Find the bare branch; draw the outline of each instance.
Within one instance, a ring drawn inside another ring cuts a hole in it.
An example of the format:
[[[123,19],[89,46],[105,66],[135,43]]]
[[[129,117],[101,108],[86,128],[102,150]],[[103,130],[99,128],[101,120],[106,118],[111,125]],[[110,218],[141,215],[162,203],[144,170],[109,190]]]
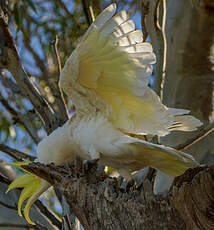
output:
[[[91,0],[82,0],[83,9],[85,14],[88,25],[90,26],[91,24],[95,19],[93,11],[92,3]]]
[[[0,182],[1,182],[8,185],[11,183],[11,180],[10,180],[2,174],[0,172]]]
[[[4,72],[0,72],[1,79],[2,83],[4,86],[5,87],[11,89],[12,92],[16,94],[18,94],[22,96],[25,96],[23,92],[20,90],[19,86],[15,83],[7,76],[6,77],[6,73]]]
[[[34,161],[35,159],[35,157],[29,155],[17,150],[10,147],[6,145],[2,144],[0,144],[0,151],[1,151],[7,154],[12,157],[18,161],[28,160],[30,161]]]
[[[23,41],[24,43],[24,44],[28,50],[32,55],[37,65],[41,71],[45,74],[47,72],[44,62],[44,60],[42,60],[30,44],[30,42],[25,36]]]
[[[70,13],[64,2],[62,0],[58,0],[58,3],[66,13],[68,17],[70,17],[72,20],[72,24],[74,24],[74,25],[77,30],[80,30],[81,29],[80,26],[79,22],[77,20],[74,15]]]
[[[162,100],[163,95],[163,91],[165,80],[166,63],[167,47],[166,37],[165,32],[166,10],[166,0],[156,0],[152,1],[148,0],[142,0],[143,8],[147,12],[142,12],[143,28],[146,28],[146,30],[149,35],[156,54],[157,60],[156,69],[155,74],[154,89],[156,92],[161,98]]]
[[[39,143],[40,139],[37,134],[33,127],[32,126],[29,120],[21,114],[11,107],[5,98],[0,94],[0,101],[2,104],[11,115],[15,122],[18,122],[23,125],[26,130],[31,137],[33,141],[37,144]]]
[[[144,3],[142,0],[141,7],[141,23],[143,35],[143,39],[145,42],[148,36],[148,32],[147,30],[145,21],[147,16],[149,13],[149,5],[148,1],[147,3]]]
[[[37,66],[39,67],[43,74],[46,79],[47,77],[47,84],[50,88],[52,92],[55,99],[56,104],[60,113],[57,114],[59,118],[59,126],[63,125],[64,123],[68,118],[68,113],[65,101],[63,95],[63,94],[58,84],[58,82],[59,78],[57,81],[57,85],[53,80],[51,83],[51,77],[45,65],[44,66],[44,62],[35,51],[31,45],[30,46],[30,42],[27,37],[24,37],[24,43],[27,48],[31,53],[36,62]],[[57,62],[59,71],[58,76],[60,75],[61,69],[60,59],[58,54],[57,45],[57,43],[55,46],[55,44],[56,39],[54,42],[54,48],[57,59]]]
[[[47,227],[44,226],[37,222],[36,223],[35,221],[36,225],[24,224],[20,224],[4,223],[0,223],[0,228],[2,227],[6,228],[4,227],[17,228],[22,228],[26,229],[30,230],[28,229],[43,230],[48,230]]]
[[[5,68],[11,73],[16,80],[21,89],[29,99],[34,106],[36,111],[38,112],[48,134],[50,134],[53,130],[59,126],[57,118],[54,111],[51,107],[49,103],[43,98],[36,87],[31,83],[27,74],[24,68],[21,63],[19,55],[10,30],[6,20],[5,21],[6,16],[0,7],[0,27],[2,31],[3,37],[3,41],[2,54],[0,57],[0,67]]]
[[[155,27],[157,35],[158,38],[160,42],[159,51],[160,61],[156,64],[160,67],[157,70],[157,75],[159,75],[157,78],[156,82],[156,86],[157,86],[156,90],[162,101],[163,99],[163,92],[165,81],[166,64],[167,46],[165,30],[166,18],[166,0],[158,0],[156,4],[155,15],[155,19],[154,17],[155,23]],[[161,19],[160,20],[160,16],[161,14]],[[161,9],[161,13],[160,12]]]
[[[8,204],[1,201],[0,200],[0,205],[1,205],[9,209],[17,211],[17,207],[15,206],[8,205]]]
[[[32,228],[35,229],[39,229],[34,227],[36,226],[31,227],[33,226],[29,224],[18,224],[4,223],[0,223],[0,228],[7,228],[5,227],[9,228],[7,227],[12,228],[17,228],[32,229]]]
[[[58,51],[58,45],[59,39],[57,35],[56,34],[55,39],[53,43],[53,49],[56,57],[58,69],[58,80],[59,82],[59,77],[61,73],[61,63]]]
[[[183,143],[175,147],[176,149],[180,150],[184,150],[190,147],[198,142],[202,139],[206,137],[208,135],[213,131],[214,131],[214,122],[212,123],[211,123],[205,127],[202,127],[197,135],[189,139],[188,139]]]
[[[40,200],[37,200],[35,203],[36,207],[40,210],[41,213],[49,219],[51,223],[59,229],[61,229],[62,224],[60,220],[44,205],[43,204]]]
[[[67,14],[67,15],[71,15],[71,14],[65,4],[62,0],[58,0],[59,3],[62,8]]]
[[[55,98],[56,101],[59,108],[61,118],[63,122],[63,123],[68,120],[68,112],[64,98],[62,90],[59,84],[59,80],[61,72],[61,63],[59,55],[57,45],[58,47],[58,42],[59,40],[57,34],[53,43],[52,42],[54,53],[55,53],[58,69],[58,76],[57,85],[58,89],[56,91],[55,87],[53,88],[52,88]]]

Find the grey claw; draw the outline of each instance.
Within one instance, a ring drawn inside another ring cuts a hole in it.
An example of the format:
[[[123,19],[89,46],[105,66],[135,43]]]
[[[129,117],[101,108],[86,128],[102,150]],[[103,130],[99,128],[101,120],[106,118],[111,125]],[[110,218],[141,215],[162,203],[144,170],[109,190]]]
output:
[[[88,160],[84,161],[84,164],[83,162],[85,172],[90,171],[92,169],[96,169],[97,168],[97,164],[99,160],[100,159],[94,159],[92,160]]]

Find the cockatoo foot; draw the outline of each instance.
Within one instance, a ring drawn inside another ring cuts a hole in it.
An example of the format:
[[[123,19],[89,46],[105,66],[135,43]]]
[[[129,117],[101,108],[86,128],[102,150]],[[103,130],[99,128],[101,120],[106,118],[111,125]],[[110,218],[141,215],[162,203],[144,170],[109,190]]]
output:
[[[94,159],[92,160],[88,160],[84,161],[83,165],[84,167],[85,172],[87,172],[93,169],[96,169],[97,168],[97,164],[99,160],[100,159]]]
[[[138,188],[142,185],[146,178],[147,179],[149,176],[150,172],[150,168],[148,167],[145,168],[140,170],[133,175],[133,179],[135,180],[136,186]]]
[[[132,179],[128,180],[125,179],[121,185],[120,188],[126,192],[128,191],[130,187],[136,186],[136,182],[133,177]]]
[[[99,160],[100,156],[100,153],[92,149],[89,150],[89,155],[92,161],[93,160]]]
[[[125,178],[124,176],[124,178],[120,176],[123,179],[119,179],[120,182],[119,183],[121,188],[125,190],[126,192],[129,188],[130,187],[134,185],[137,188],[141,187],[141,186],[146,179],[150,179],[149,178],[151,174],[151,170],[153,170],[149,167],[147,167],[145,168],[140,170],[134,174],[129,175],[129,178]]]

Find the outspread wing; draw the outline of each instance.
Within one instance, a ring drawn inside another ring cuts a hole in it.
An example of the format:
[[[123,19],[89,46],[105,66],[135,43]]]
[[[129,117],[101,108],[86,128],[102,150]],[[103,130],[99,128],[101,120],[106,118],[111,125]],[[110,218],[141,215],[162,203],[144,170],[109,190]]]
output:
[[[124,131],[130,133],[150,134],[163,136],[169,133],[169,128],[174,124],[174,118],[172,113],[161,102],[159,98],[148,86],[149,77],[152,72],[152,66],[155,62],[155,57],[151,45],[143,40],[142,31],[136,30],[133,21],[129,19],[125,11],[122,11],[116,14],[116,5],[112,4],[104,10],[91,25],[79,44],[66,63],[60,79],[62,87],[69,96],[69,81],[74,80],[82,86],[93,91],[107,103],[111,107],[110,118],[114,125]]]

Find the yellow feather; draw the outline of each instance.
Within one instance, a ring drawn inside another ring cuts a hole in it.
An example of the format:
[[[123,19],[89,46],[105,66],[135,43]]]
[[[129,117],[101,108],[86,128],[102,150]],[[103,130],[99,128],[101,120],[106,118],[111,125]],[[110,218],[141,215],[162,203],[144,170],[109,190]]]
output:
[[[21,193],[20,198],[19,196],[18,207],[18,212],[19,216],[22,216],[21,211],[21,207],[24,201],[30,197],[35,193],[38,191],[41,186],[41,179],[37,177],[34,175],[32,176],[34,176],[33,180],[31,180],[29,184],[25,186]]]
[[[24,165],[28,165],[28,164],[33,162],[30,161],[24,161],[20,162],[16,162],[10,163],[8,165],[18,168],[25,172],[26,172],[28,171],[23,168],[21,167]]]
[[[11,183],[6,192],[7,193],[11,190],[15,188],[19,188],[27,186],[30,182],[31,183],[35,176],[36,175],[31,174],[27,173],[29,174],[26,174],[22,176],[17,178]]]
[[[149,166],[150,166],[159,170],[163,172],[172,177],[174,177],[178,176],[182,174],[189,168],[198,166],[198,164],[194,159],[192,156],[180,151],[167,147],[159,145],[149,144],[148,146],[147,142],[142,141],[137,142],[129,145],[131,146],[135,149],[133,158],[136,162],[136,166],[138,162],[140,166],[141,165],[144,164],[144,167]],[[141,168],[137,168],[135,169],[136,171],[142,168],[141,166]]]
[[[111,37],[101,33],[96,26],[92,26],[90,32],[83,40],[77,48],[77,52],[79,60],[79,73],[76,81],[81,85],[96,92],[112,109],[110,115],[110,119],[114,124],[116,126],[124,131],[136,133],[146,133],[164,135],[167,133],[166,129],[172,122],[169,115],[157,96],[155,97],[151,91],[147,88],[148,77],[151,72],[151,64],[143,65],[141,63],[141,59],[152,63],[152,54],[150,57],[147,52],[145,55],[135,56],[124,51],[117,45],[113,41]],[[137,30],[135,39],[138,40],[140,35]],[[164,120],[162,123],[158,120],[164,116]],[[136,33],[132,32],[133,40]],[[146,92],[148,95],[144,96]]]
[[[44,189],[42,186],[42,179],[31,173],[29,173],[24,169],[20,166],[29,164],[31,162],[17,162],[15,163],[11,163],[10,165],[18,168],[27,173],[22,176],[17,178],[10,184],[10,185],[6,192],[7,193],[11,190],[17,188],[23,188],[23,189],[20,195],[18,203],[18,212],[19,216],[22,216],[21,208],[23,203],[26,199],[30,198],[27,203],[24,210],[25,219],[31,224],[35,224],[30,220],[29,215],[29,210],[33,202],[34,201],[38,198],[38,194],[42,195],[40,194],[43,192],[50,186],[46,181],[44,184]],[[39,193],[38,192],[41,190],[41,192]]]

